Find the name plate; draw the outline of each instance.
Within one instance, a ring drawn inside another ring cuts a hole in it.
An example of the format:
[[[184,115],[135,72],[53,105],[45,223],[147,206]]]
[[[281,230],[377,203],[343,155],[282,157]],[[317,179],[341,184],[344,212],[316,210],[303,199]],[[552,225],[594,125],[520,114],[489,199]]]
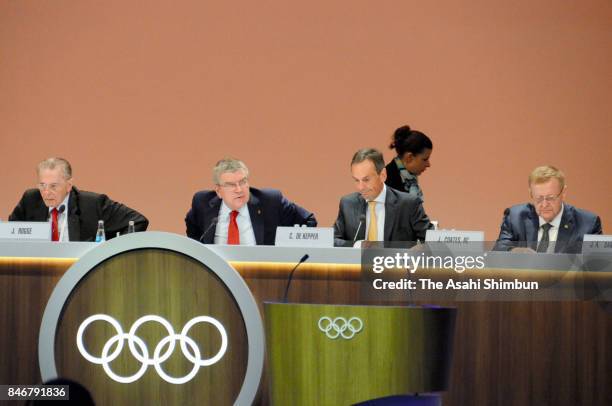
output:
[[[428,242],[453,243],[458,244],[466,244],[472,242],[484,242],[484,231],[472,231],[450,230],[427,230],[426,235],[425,241]]]
[[[430,244],[430,246],[434,251],[439,250],[450,249],[452,252],[457,251],[461,252],[468,251],[484,251],[484,231],[443,230],[427,230],[426,235],[425,242]]]
[[[599,252],[603,252],[612,253],[612,235],[597,235],[585,234],[583,238],[582,254],[588,253]]]
[[[0,222],[0,240],[16,240],[39,241],[51,241],[51,222]]]
[[[333,247],[334,243],[334,230],[330,227],[277,227],[275,242],[275,246],[296,247]]]

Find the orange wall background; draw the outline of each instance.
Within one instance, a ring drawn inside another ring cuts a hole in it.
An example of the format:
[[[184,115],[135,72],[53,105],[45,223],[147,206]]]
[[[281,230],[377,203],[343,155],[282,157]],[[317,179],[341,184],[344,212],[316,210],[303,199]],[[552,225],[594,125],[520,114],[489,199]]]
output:
[[[211,187],[211,168],[219,158],[229,155],[243,159],[250,168],[252,186],[280,188],[288,197],[316,213],[321,225],[333,224],[340,196],[353,191],[348,162],[356,149],[370,145],[384,150],[386,161],[394,156],[387,148],[392,130],[405,123],[428,134],[435,144],[431,167],[421,178],[427,212],[445,228],[485,230],[488,240],[496,238],[504,207],[527,200],[527,176],[533,167],[549,162],[565,170],[568,180],[568,202],[601,215],[605,232],[612,234],[612,4],[609,0],[567,1],[552,0],[396,1],[218,2],[190,1],[6,1],[0,1],[0,155],[2,159],[0,217],[6,220],[25,188],[36,185],[35,164],[48,156],[64,156],[72,162],[78,188],[106,193],[149,217],[152,229],[184,233],[184,218],[194,191]]]

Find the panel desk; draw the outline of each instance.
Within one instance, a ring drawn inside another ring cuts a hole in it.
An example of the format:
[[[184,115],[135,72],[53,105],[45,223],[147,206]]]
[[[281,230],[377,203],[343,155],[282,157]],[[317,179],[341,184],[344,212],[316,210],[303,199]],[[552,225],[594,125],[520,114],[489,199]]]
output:
[[[612,311],[607,303],[574,300],[529,302],[505,301],[436,302],[431,304],[456,306],[458,310],[450,388],[444,395],[444,405],[611,405],[612,399]],[[92,243],[27,243],[0,242],[0,384],[32,384],[40,381],[37,351],[38,334],[45,305],[55,285],[62,275],[76,260],[97,245]],[[360,292],[360,250],[349,248],[302,248],[209,246],[233,266],[245,279],[262,310],[264,301],[277,301],[282,298],[289,272],[305,252],[311,256],[297,271],[289,295],[289,301],[308,303],[365,304]],[[484,272],[493,277],[506,268],[520,268],[525,273],[553,267],[556,260],[565,261],[564,255],[551,254],[535,255],[495,253]]]

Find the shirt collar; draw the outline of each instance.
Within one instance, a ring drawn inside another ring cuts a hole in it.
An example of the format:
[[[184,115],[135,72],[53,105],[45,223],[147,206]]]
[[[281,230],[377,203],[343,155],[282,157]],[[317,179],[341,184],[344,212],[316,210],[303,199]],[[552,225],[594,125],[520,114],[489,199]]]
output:
[[[233,210],[229,208],[223,200],[222,201],[220,212],[220,216],[229,216],[229,215]],[[248,203],[247,203],[237,210],[239,213],[239,215],[248,215]]]
[[[70,193],[68,193],[60,205],[57,206],[57,207],[59,211],[59,206],[60,208],[63,204],[65,206],[64,213],[67,213],[68,211],[68,205],[69,201]],[[51,207],[48,207],[48,212],[51,213],[51,211],[55,208]]]
[[[373,201],[380,203],[384,205],[386,200],[386,193],[387,187],[386,189],[386,184],[383,183],[383,188],[381,192],[379,194]]]
[[[560,211],[554,219],[550,221],[547,223],[550,223],[553,227],[558,228],[560,227],[561,219],[563,214],[564,208],[564,206],[562,202],[562,206]],[[540,227],[548,222],[542,218],[543,217],[538,216],[539,218],[539,225]]]

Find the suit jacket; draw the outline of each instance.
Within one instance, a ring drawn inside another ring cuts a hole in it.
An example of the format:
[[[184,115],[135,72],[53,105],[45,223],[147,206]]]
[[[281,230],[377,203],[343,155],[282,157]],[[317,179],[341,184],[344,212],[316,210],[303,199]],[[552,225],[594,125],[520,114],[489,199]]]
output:
[[[530,204],[519,204],[506,209],[500,231],[494,250],[506,251],[516,247],[529,247],[535,250],[537,245],[539,226],[539,218],[534,206]],[[565,204],[555,245],[555,253],[580,253],[584,234],[602,234],[601,219],[593,213]]]
[[[387,187],[385,203],[384,241],[413,241],[425,239],[426,230],[433,228],[424,210],[420,199],[403,192]],[[338,216],[334,226],[335,232],[335,246],[352,246],[354,240],[365,240],[366,226],[365,222],[359,227],[361,215],[366,216],[367,203],[359,193],[355,192],[341,198]],[[358,228],[359,232],[355,238]]]
[[[128,229],[129,220],[134,220],[136,231],[146,231],[148,224],[148,219],[136,211],[120,203],[113,201],[103,194],[79,190],[73,186],[69,196],[67,225],[70,241],[94,241],[99,220],[104,220],[106,239],[114,238],[117,232],[126,233]],[[9,221],[48,221],[49,215],[48,207],[46,206],[38,189],[29,189],[25,193],[9,217]]]
[[[247,204],[252,225],[257,245],[274,245],[277,226],[305,225],[316,228],[317,222],[314,215],[296,204],[287,200],[278,189],[258,189],[250,187],[250,199]],[[193,198],[191,208],[185,217],[187,237],[209,244],[213,244],[217,221],[222,201],[214,191],[204,190],[196,193]]]
[[[386,166],[386,171],[387,177],[385,181],[386,185],[392,188],[400,191],[404,191],[404,183],[401,177],[399,168],[393,158]]]

